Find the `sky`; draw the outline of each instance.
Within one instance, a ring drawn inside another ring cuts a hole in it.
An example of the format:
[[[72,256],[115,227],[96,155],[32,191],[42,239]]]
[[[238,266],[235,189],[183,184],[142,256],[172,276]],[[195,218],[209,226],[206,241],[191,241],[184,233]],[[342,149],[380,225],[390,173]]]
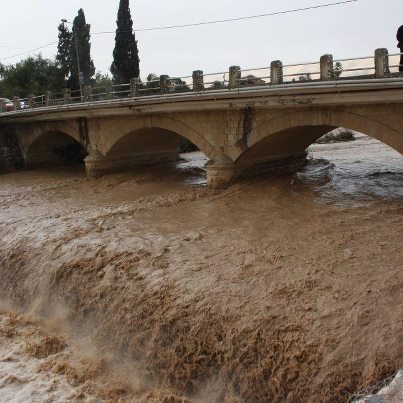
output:
[[[227,23],[180,29],[135,33],[139,48],[141,76],[145,77],[150,73],[183,76],[191,75],[193,70],[202,70],[206,73],[227,70],[230,65],[239,65],[243,68],[268,66],[272,60],[282,60],[284,64],[308,62],[319,59],[321,55],[330,53],[337,59],[372,55],[376,48],[385,47],[392,53],[397,52],[396,31],[403,22],[403,0],[360,0],[349,4],[302,12]],[[57,27],[61,19],[73,20],[79,8],[83,8],[92,32],[115,31],[119,0],[4,0],[0,16],[0,62],[7,65],[15,63],[28,55],[11,58],[9,56],[25,52],[57,40]],[[227,0],[129,0],[135,29],[231,18],[281,11],[335,2],[335,0]],[[91,36],[93,58],[97,70],[107,74],[111,63],[114,44],[114,34],[100,35]],[[46,57],[53,58],[56,53],[56,44],[39,51]]]

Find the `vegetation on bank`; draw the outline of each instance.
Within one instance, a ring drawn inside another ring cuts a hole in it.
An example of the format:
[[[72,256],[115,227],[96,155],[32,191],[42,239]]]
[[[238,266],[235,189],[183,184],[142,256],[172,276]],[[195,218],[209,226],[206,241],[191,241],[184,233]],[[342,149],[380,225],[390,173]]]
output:
[[[44,94],[48,91],[55,93],[60,93],[66,88],[77,91],[81,85],[103,85],[112,83],[116,84],[127,83],[132,78],[138,78],[140,73],[138,51],[129,4],[129,0],[120,0],[117,21],[117,25],[113,58],[110,70],[112,77],[108,74],[97,73],[91,54],[91,37],[90,33],[91,25],[87,23],[84,10],[80,9],[72,23],[62,20],[58,27],[58,42],[57,53],[54,59],[46,59],[40,55],[30,56],[13,65],[4,65],[0,63],[0,96],[10,98],[16,95],[25,98],[32,94],[37,95]]]
[[[341,129],[339,130],[335,130],[328,133],[323,136],[316,141],[316,143],[321,144],[322,144],[351,141],[355,140],[355,137],[353,132],[347,129]]]

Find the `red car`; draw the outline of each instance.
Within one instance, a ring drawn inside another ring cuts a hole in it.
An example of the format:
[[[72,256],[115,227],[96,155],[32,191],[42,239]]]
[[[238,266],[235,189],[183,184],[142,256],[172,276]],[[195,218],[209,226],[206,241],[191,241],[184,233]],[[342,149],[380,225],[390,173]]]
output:
[[[13,102],[6,98],[0,98],[0,112],[7,112],[14,111],[15,109]]]

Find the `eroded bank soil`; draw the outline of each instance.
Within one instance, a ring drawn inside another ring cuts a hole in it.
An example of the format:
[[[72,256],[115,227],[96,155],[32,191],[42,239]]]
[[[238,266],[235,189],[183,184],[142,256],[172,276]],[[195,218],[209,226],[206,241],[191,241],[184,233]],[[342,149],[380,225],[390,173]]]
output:
[[[293,178],[262,179],[238,184],[219,194],[210,193],[203,187],[184,185],[183,174],[164,172],[141,172],[112,175],[96,180],[88,179],[79,171],[54,170],[12,174],[2,177],[0,237],[0,288],[2,301],[48,318],[63,317],[76,341],[84,338],[101,360],[105,359],[127,379],[141,383],[148,391],[159,388],[169,389],[172,393],[200,401],[291,402],[343,402],[354,392],[391,374],[403,363],[403,298],[402,203],[398,200],[374,200],[363,205],[345,206],[324,202],[311,188],[296,184]]]

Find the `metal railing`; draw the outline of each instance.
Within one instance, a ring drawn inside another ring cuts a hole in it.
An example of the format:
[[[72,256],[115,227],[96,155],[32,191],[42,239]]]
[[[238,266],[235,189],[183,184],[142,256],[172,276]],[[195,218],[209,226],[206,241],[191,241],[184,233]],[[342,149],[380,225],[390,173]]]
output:
[[[197,95],[211,91],[240,90],[251,88],[271,87],[278,85],[289,85],[293,83],[308,85],[315,82],[331,82],[340,80],[403,77],[403,73],[398,71],[403,68],[399,59],[403,53],[388,54],[387,49],[377,49],[374,55],[350,58],[333,59],[333,55],[323,55],[320,60],[306,63],[296,63],[283,65],[281,61],[273,61],[270,66],[242,69],[238,66],[231,66],[228,71],[209,73],[204,74],[201,70],[194,71],[192,75],[182,77],[163,75],[156,79],[143,82],[136,78],[132,79],[130,83],[118,84],[112,84],[108,83],[103,86],[83,86],[82,91],[66,89],[60,93],[48,93],[37,96],[32,94],[27,98],[13,97],[14,111],[28,111],[32,109],[62,105],[93,103],[99,101],[133,99],[142,99],[148,97],[164,97],[172,95],[179,95],[184,93]],[[0,114],[2,111],[0,102]]]

